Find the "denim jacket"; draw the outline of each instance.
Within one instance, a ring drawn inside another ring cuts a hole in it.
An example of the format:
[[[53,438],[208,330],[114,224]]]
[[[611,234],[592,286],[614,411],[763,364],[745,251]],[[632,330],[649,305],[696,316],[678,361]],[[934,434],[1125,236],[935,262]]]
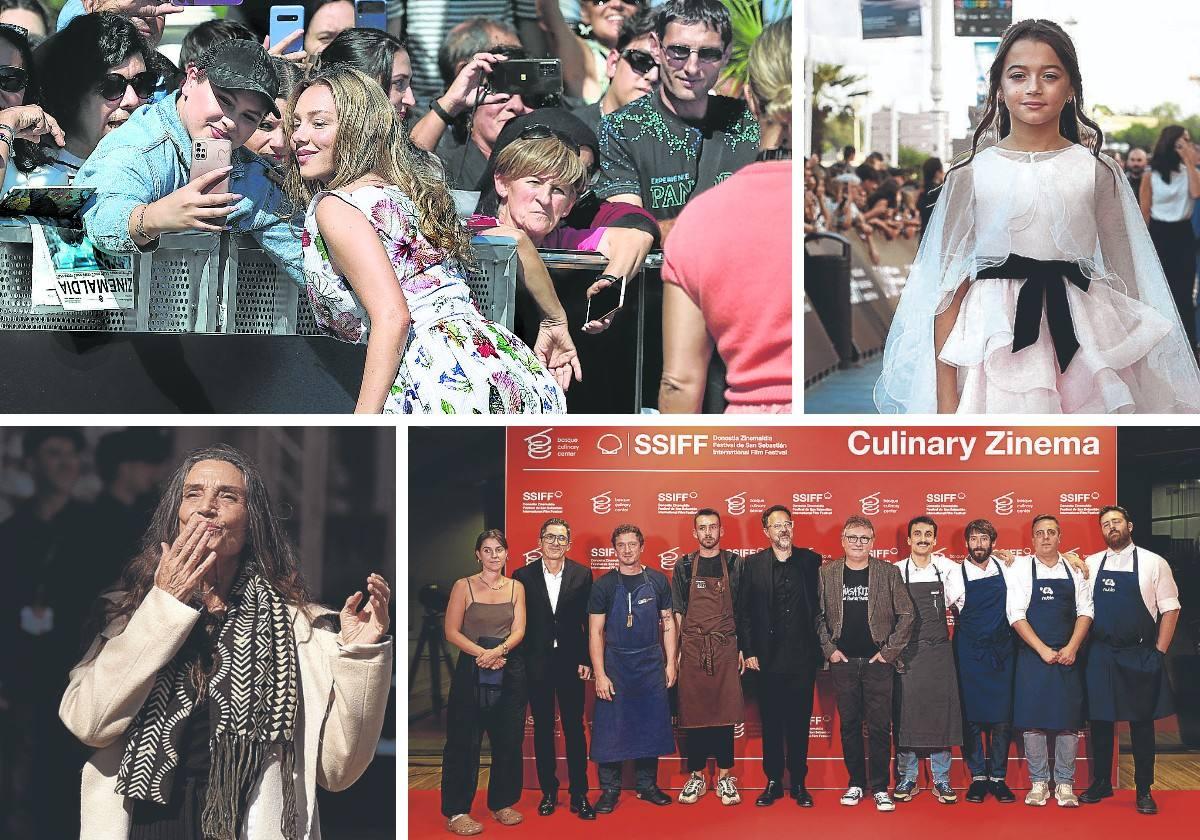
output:
[[[118,256],[140,251],[129,235],[128,220],[136,205],[151,203],[188,184],[192,142],[177,113],[177,93],[157,103],[139,108],[120,129],[105,136],[81,168],[73,186],[95,188],[95,194],[84,207],[83,216],[88,235],[101,250]],[[301,241],[302,213],[288,215],[289,202],[269,176],[268,164],[242,147],[233,152],[229,191],[244,196],[227,219],[232,234],[250,234],[270,256],[296,283],[304,285]]]

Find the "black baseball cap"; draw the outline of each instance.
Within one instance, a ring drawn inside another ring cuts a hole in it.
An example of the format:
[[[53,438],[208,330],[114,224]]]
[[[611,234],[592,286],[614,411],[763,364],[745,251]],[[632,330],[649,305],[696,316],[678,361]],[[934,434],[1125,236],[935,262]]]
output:
[[[255,41],[237,39],[220,42],[212,46],[195,60],[195,66],[204,72],[213,85],[226,89],[251,91],[265,96],[268,100],[270,113],[280,116],[275,103],[279,88],[278,77],[267,51]]]

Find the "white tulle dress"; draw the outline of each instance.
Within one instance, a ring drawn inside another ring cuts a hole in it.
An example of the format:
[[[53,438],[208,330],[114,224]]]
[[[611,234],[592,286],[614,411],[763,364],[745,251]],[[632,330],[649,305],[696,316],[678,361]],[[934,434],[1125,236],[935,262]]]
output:
[[[935,317],[949,306],[962,281],[970,281],[959,314],[938,358],[958,368],[959,413],[1175,413],[1200,411],[1200,376],[1155,250],[1129,185],[1114,162],[1077,144],[1056,151],[1031,153],[991,147],[979,152],[970,163],[949,173],[900,300],[887,341],[882,372],[873,396],[882,413],[936,413]],[[1022,334],[1017,317],[1018,296],[1027,279],[1002,276],[1019,261],[1059,261],[1079,282],[1067,282],[1058,271],[1052,283],[1064,288],[1069,319],[1048,300],[1059,289],[1031,290],[1026,303],[1040,310],[1036,341],[1031,335],[1036,313],[1026,312],[1026,345],[1014,352],[1014,334]],[[1061,338],[1073,332],[1079,346],[1072,355],[1057,354],[1052,331]]]

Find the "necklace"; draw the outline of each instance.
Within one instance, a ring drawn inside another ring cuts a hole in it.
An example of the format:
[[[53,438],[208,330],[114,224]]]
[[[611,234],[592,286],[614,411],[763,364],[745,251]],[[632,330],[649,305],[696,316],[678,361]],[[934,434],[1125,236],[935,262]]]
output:
[[[505,587],[503,580],[499,585],[493,586],[489,584],[483,579],[482,574],[476,575],[482,583],[487,586],[493,591],[497,591]]]

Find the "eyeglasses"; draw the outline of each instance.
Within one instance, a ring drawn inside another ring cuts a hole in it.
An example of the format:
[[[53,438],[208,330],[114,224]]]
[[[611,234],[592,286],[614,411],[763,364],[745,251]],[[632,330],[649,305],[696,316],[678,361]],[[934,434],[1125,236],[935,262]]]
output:
[[[713,47],[692,48],[686,45],[678,44],[665,45],[663,50],[669,61],[682,64],[687,61],[692,53],[697,54],[700,64],[710,64],[721,60],[725,54],[725,49]]]
[[[651,53],[645,51],[631,48],[624,51],[621,56],[638,75],[645,75],[657,67],[657,63]]]
[[[778,531],[790,531],[794,528],[792,521],[787,521],[789,522],[778,523],[768,526],[769,530]]]
[[[159,74],[153,71],[146,71],[131,77],[126,77],[116,73],[104,75],[96,87],[97,92],[107,101],[115,101],[123,98],[128,87],[132,87],[139,99],[147,99],[154,93],[158,84]]]
[[[856,535],[846,535],[844,534],[842,538],[851,544],[862,545],[866,545],[874,539],[873,535],[862,536]]]
[[[569,536],[564,534],[544,534],[541,538],[542,541],[552,544],[560,544],[564,545],[569,543]]]
[[[0,90],[11,93],[16,93],[25,89],[28,83],[28,73],[24,68],[5,65],[0,67]]]
[[[561,142],[577,155],[580,153],[580,145],[565,135],[543,124],[536,123],[526,126],[519,135],[517,139],[526,140],[536,140],[554,138]]]

